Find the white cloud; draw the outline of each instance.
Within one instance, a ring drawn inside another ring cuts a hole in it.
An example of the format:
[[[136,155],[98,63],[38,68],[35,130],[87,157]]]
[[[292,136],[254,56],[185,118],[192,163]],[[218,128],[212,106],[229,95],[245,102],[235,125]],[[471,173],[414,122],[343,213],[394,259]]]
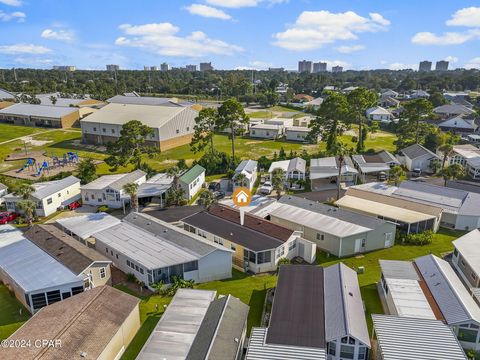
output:
[[[396,62],[388,65],[388,69],[393,70],[401,70],[410,69],[414,69],[414,70],[418,68],[418,64],[406,64],[398,62]]]
[[[234,55],[244,50],[241,47],[227,43],[223,41],[209,38],[206,34],[200,31],[191,32],[188,36],[178,36],[180,28],[170,23],[151,23],[153,24],[136,25],[124,24],[119,27],[126,36],[122,36],[116,39],[115,43],[116,45],[142,48],[153,53],[166,56],[200,57],[210,55]]]
[[[22,5],[22,1],[20,0],[0,0],[0,3],[11,6],[20,6]]]
[[[18,57],[14,59],[15,63],[17,63],[27,65],[33,65],[37,66],[48,65],[53,63],[53,60],[51,59],[31,58],[27,57]]]
[[[387,30],[390,23],[391,22],[378,13],[370,13],[368,18],[359,15],[352,11],[341,13],[333,13],[323,10],[321,11],[306,11],[302,12],[293,25],[289,27],[286,31],[275,34],[275,45],[286,49],[298,51],[317,49],[340,40],[353,40],[358,39],[358,34],[365,32],[377,32]]]
[[[46,47],[32,44],[18,43],[20,44],[6,45],[0,45],[0,53],[5,54],[13,55],[18,54],[35,54],[37,55],[50,53],[53,51]]]
[[[6,13],[0,10],[0,21],[4,21],[4,22],[12,20],[17,20],[17,22],[24,22],[26,17],[26,14],[22,12],[18,12]]]
[[[480,57],[476,57],[468,61],[464,66],[464,68],[469,69],[480,69]]]
[[[480,27],[480,7],[470,7],[468,8],[464,8],[457,11],[453,14],[451,18],[445,23],[449,26],[457,26],[476,27]]]
[[[341,53],[347,54],[363,50],[365,49],[365,46],[363,45],[353,45],[349,46],[340,46],[336,48],[337,51]]]
[[[443,59],[446,61],[447,61],[452,64],[455,63],[457,63],[459,59],[457,58],[459,57],[451,56],[447,56],[447,57]]]
[[[207,3],[211,5],[228,8],[233,8],[256,7],[261,3],[265,3],[268,5],[273,5],[277,4],[286,3],[290,0],[206,0]]]
[[[41,37],[44,38],[52,40],[56,40],[69,42],[73,40],[74,36],[73,32],[72,32],[68,30],[58,30],[46,29],[41,33]]]
[[[225,20],[230,20],[233,18],[228,14],[226,13],[222,10],[209,6],[201,4],[192,4],[188,6],[185,9],[191,13],[191,14],[209,18],[215,18]]]
[[[459,45],[471,40],[480,38],[480,29],[475,29],[464,32],[446,32],[441,35],[437,35],[431,32],[420,32],[414,35],[411,40],[413,44],[424,45]]]

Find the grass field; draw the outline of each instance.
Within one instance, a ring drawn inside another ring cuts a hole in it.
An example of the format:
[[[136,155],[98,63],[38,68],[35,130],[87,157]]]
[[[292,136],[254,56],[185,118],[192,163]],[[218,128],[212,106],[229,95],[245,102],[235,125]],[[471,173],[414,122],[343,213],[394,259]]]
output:
[[[12,293],[9,292],[6,286],[0,283],[0,340],[5,339],[17,330],[30,316],[30,314],[24,307],[15,297]],[[20,310],[21,309],[22,313],[20,316]]]
[[[17,126],[10,125],[6,124],[0,124],[0,142],[7,141],[16,138],[31,135],[40,132],[45,131],[44,129],[31,127]]]

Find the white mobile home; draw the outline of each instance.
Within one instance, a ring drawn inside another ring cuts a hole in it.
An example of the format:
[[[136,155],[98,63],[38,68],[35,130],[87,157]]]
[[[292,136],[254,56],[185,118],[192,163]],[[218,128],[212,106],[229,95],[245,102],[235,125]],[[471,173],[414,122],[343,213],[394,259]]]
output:
[[[431,172],[430,164],[434,161],[440,161],[440,157],[420,144],[414,144],[410,146],[401,150],[399,155],[397,157],[402,164],[410,171],[418,169],[422,172]]]
[[[60,180],[41,182],[32,184],[35,190],[30,196],[30,199],[36,203],[36,207],[35,211],[37,215],[43,217],[48,216],[56,212],[60,208],[65,207],[71,203],[80,199],[80,180],[74,176],[70,176]],[[17,203],[22,200],[22,198],[13,194],[9,194],[3,197],[8,211],[20,211],[17,208]]]
[[[283,170],[285,185],[291,188],[301,189],[303,186],[296,185],[298,180],[305,181],[306,179],[306,161],[303,159],[298,157],[288,160],[284,160],[272,162],[268,171],[270,175],[270,181],[272,178],[272,174],[275,169],[279,169]]]
[[[480,230],[475,229],[457,239],[458,240],[453,241],[454,249],[452,259],[452,263],[459,273],[470,287],[476,288],[480,288]]]
[[[184,189],[186,199],[190,200],[200,191],[203,186],[205,182],[205,175],[206,169],[201,166],[197,164],[182,175],[179,179],[179,183],[180,187]]]
[[[310,128],[306,127],[294,126],[293,126],[285,128],[286,141],[287,140],[291,141],[308,142],[307,138],[311,130]],[[316,142],[318,142],[319,138],[317,136]]]
[[[250,127],[250,137],[256,138],[271,139],[276,139],[282,137],[284,133],[284,127],[280,125],[261,124],[257,124]]]
[[[311,190],[316,191],[323,190],[335,187],[336,188],[338,183],[348,186],[355,185],[357,180],[358,172],[349,156],[345,156],[341,167],[341,171],[339,171],[340,163],[339,157],[330,157],[314,159],[310,159],[310,172],[309,176],[311,184]]]
[[[237,167],[233,176],[232,179],[234,183],[234,187],[242,186],[246,187],[251,190],[252,190],[254,186],[257,179],[257,172],[258,162],[253,160],[243,160]],[[244,174],[244,180],[241,184],[237,178],[240,174]]]

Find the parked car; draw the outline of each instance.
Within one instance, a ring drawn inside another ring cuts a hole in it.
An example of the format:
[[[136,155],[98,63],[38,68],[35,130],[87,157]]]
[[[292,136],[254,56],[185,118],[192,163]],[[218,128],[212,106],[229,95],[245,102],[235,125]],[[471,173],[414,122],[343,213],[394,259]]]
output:
[[[208,189],[211,191],[215,192],[220,190],[221,189],[221,185],[220,182],[212,182],[210,183],[209,184]]]
[[[389,178],[388,177],[386,173],[382,171],[383,172],[379,172],[378,175],[378,180],[381,181],[385,181]]]
[[[0,215],[0,225],[3,225],[14,220],[20,215],[14,212],[9,211],[7,212],[1,212]]]
[[[412,177],[419,177],[421,174],[421,169],[419,168],[414,168],[412,171]]]
[[[266,195],[268,195],[272,193],[273,189],[272,183],[270,181],[266,181],[261,187],[260,189],[260,193]]]
[[[219,190],[217,191],[216,191],[213,193],[216,199],[220,199],[224,197],[225,197],[225,192],[223,190]]]
[[[74,202],[73,202],[68,205],[68,209],[70,210],[74,210],[82,206],[82,203],[80,201],[76,201]]]

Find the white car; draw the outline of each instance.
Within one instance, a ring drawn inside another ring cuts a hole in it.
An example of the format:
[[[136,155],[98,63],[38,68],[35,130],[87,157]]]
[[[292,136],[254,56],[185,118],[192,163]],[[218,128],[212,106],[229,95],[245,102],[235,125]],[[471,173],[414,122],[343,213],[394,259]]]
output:
[[[266,181],[261,187],[260,189],[260,193],[266,195],[268,195],[272,193],[273,189],[272,183],[270,181]]]

